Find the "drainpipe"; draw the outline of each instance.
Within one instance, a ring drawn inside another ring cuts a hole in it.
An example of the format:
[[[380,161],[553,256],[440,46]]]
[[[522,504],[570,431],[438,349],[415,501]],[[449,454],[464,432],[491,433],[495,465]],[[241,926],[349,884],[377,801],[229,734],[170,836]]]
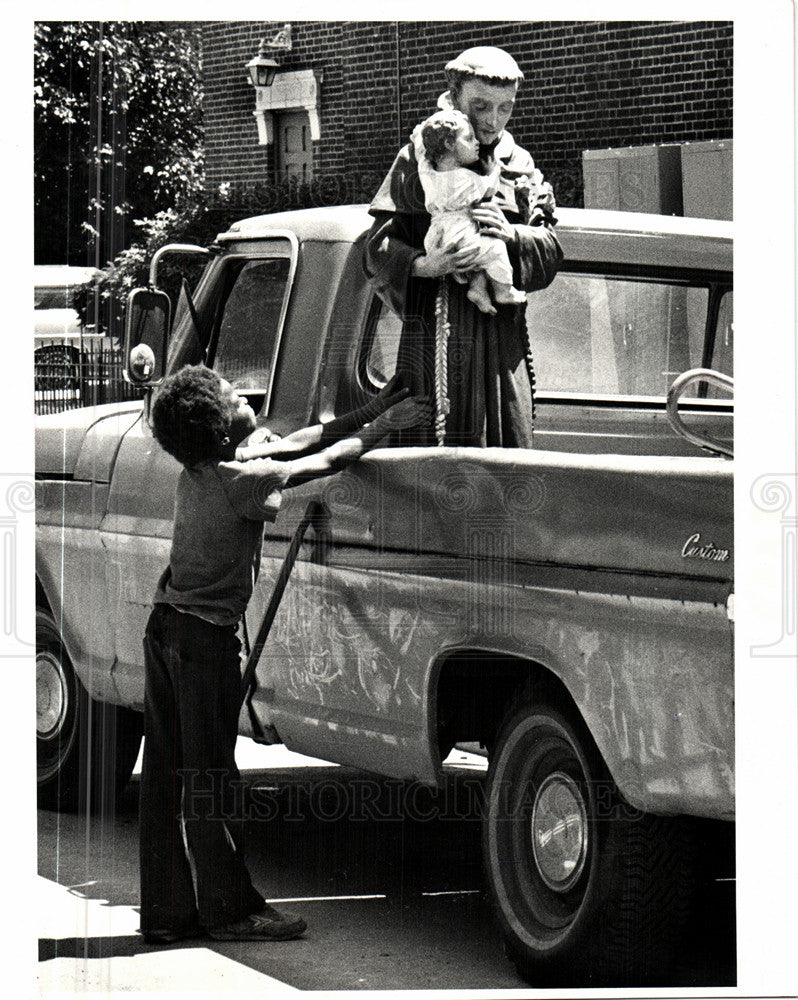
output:
[[[396,110],[397,134],[397,148],[400,149],[406,144],[403,135],[401,116],[401,74],[400,51],[400,21],[395,21],[395,50],[396,72],[396,100],[395,104]]]

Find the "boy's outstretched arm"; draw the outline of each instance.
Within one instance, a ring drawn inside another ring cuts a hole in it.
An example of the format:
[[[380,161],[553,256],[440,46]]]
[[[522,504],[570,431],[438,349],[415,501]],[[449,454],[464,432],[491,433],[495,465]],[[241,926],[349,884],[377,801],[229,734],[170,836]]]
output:
[[[342,440],[362,426],[373,421],[409,397],[409,389],[404,383],[403,373],[395,373],[377,394],[361,407],[321,425],[322,432],[319,444],[323,448]]]
[[[395,404],[408,396],[408,389],[401,386],[402,377],[398,374],[393,376],[377,395],[361,407],[330,421],[299,429],[281,439],[240,447],[236,451],[236,460],[243,461],[258,458],[270,457],[279,460],[290,460],[291,456],[297,457],[312,451],[317,451],[343,439],[391,408]]]
[[[419,397],[401,399],[384,412],[379,414],[367,425],[362,427],[353,435],[337,442],[316,453],[288,461],[289,475],[285,485],[289,488],[314,479],[330,475],[339,471],[362,456],[365,452],[373,448],[389,433],[422,425],[432,419],[432,407],[428,401]]]

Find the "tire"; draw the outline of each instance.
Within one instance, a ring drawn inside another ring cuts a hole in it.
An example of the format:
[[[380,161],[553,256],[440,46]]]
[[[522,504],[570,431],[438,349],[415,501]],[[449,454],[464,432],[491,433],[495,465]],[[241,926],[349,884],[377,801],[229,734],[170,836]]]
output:
[[[36,663],[37,712],[37,796],[39,808],[68,812],[80,811],[103,812],[112,811],[132,772],[141,742],[143,727],[142,716],[132,710],[92,700],[74,671],[54,620],[49,611],[37,608],[36,625],[37,642]]]
[[[512,711],[502,727],[489,768],[483,824],[483,848],[487,879],[508,953],[522,976],[534,984],[572,987],[666,985],[676,975],[675,962],[679,930],[686,919],[690,887],[689,842],[679,835],[677,821],[636,812],[622,800],[586,730],[554,707],[525,704]]]

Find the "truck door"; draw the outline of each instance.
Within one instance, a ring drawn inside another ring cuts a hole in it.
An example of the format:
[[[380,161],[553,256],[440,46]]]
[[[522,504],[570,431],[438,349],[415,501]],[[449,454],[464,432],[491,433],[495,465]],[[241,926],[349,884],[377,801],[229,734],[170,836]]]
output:
[[[105,552],[106,585],[109,597],[109,622],[115,653],[114,680],[124,704],[143,705],[143,634],[157,582],[168,562],[171,543],[175,489],[181,466],[160,448],[143,418],[122,438],[111,481],[107,512],[101,524],[101,537]],[[201,327],[209,330],[208,362],[225,378],[245,390],[256,410],[268,411],[295,261],[295,243],[283,239],[261,242],[241,253],[230,254],[217,262],[205,295],[196,302]],[[172,336],[178,342],[190,342],[177,329]],[[171,359],[172,371],[181,366],[183,358]],[[181,322],[192,322],[188,314]]]

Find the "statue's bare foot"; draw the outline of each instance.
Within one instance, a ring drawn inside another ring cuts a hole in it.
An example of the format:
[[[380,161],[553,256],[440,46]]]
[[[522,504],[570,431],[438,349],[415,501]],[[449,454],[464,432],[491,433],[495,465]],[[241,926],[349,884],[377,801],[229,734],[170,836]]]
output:
[[[495,301],[500,304],[506,304],[521,305],[526,303],[526,294],[509,285],[494,285],[493,289]]]
[[[476,289],[472,286],[466,294],[468,299],[482,312],[491,315],[496,315],[496,310],[488,295],[481,291]]]

